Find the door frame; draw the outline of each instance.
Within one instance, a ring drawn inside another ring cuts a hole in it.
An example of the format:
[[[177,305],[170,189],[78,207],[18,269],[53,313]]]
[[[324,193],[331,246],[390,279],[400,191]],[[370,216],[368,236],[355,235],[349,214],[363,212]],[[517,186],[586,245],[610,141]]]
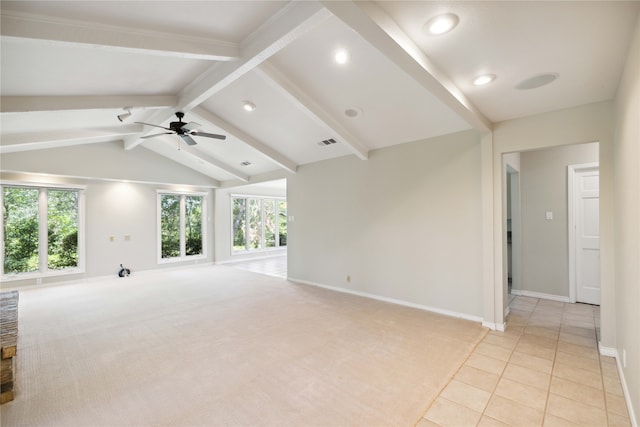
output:
[[[576,216],[575,197],[576,193],[575,182],[576,175],[580,172],[595,169],[599,170],[599,162],[594,162],[590,163],[567,165],[568,202],[567,204],[568,210],[568,247],[569,255],[568,259],[569,281],[569,301],[576,304],[577,296],[576,267]]]

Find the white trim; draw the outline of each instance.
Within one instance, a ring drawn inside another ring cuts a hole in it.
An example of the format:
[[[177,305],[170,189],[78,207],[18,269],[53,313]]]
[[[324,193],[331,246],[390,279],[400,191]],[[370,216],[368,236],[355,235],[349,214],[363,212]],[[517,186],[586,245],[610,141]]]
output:
[[[2,180],[2,186],[15,187],[47,188],[56,189],[81,190],[86,190],[87,186],[86,185],[68,184],[53,183],[46,181],[28,181],[6,180]]]
[[[610,357],[618,358],[618,353],[616,348],[602,346],[600,342],[598,342],[598,347],[600,355]]]
[[[574,304],[577,300],[576,265],[575,229],[576,225],[575,188],[575,180],[577,172],[595,168],[599,169],[599,162],[593,162],[589,163],[567,165],[567,197],[568,243],[568,259],[569,289],[569,302]]]
[[[482,321],[482,326],[487,327],[492,330],[497,331],[504,332],[506,328],[506,323],[498,323],[488,322]]]
[[[570,297],[550,294],[531,291],[525,290],[513,289],[512,287],[511,293],[512,295],[529,297],[555,301],[570,303]]]
[[[635,412],[625,377],[618,351],[616,348],[602,346],[600,342],[598,342],[598,347],[600,355],[610,357],[614,357],[616,362],[617,369],[621,384],[631,423],[632,427],[638,427],[638,421],[635,417]]]
[[[157,189],[156,188],[156,193],[158,194],[175,195],[196,196],[200,196],[204,197],[208,196],[209,193],[205,191],[173,190]]]
[[[281,196],[261,195],[257,195],[238,193],[229,193],[230,198],[242,198],[263,199],[273,199],[286,201],[287,200],[286,196]]]
[[[310,281],[288,277],[287,280],[300,284],[313,286],[344,293],[381,301],[403,306],[414,308],[443,315],[481,323],[485,326],[482,318],[478,316],[461,313],[449,310],[431,307],[392,298],[385,297],[369,293],[357,291],[349,289],[326,285]]]

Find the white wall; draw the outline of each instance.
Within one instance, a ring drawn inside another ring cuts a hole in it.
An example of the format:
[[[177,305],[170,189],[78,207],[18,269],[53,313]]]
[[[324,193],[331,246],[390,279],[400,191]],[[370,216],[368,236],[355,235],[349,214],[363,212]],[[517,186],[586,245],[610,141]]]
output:
[[[567,165],[598,162],[599,156],[598,143],[588,143],[521,152],[521,204],[522,238],[522,290],[569,298],[568,226],[568,198]],[[545,217],[547,211],[552,212],[553,219],[548,221]]]
[[[615,347],[620,358],[625,354],[627,365],[622,367],[624,380],[629,396],[627,404],[632,406],[636,426],[640,421],[640,327],[640,247],[640,58],[640,14],[634,37],[615,102],[615,135],[613,152],[615,196],[615,309],[612,314],[615,318],[616,334]]]
[[[46,284],[85,278],[117,275],[121,262],[135,273],[139,271],[191,265],[197,263],[212,262],[214,253],[212,234],[213,190],[204,188],[179,186],[99,181],[41,175],[5,173],[2,174],[2,181],[12,180],[35,183],[41,185],[66,183],[86,186],[85,194],[86,242],[86,258],[85,273],[41,278],[41,283]],[[207,258],[176,263],[158,264],[157,223],[157,189],[208,192],[208,222],[209,238],[206,242],[207,248]],[[36,279],[10,281],[3,284],[3,288],[33,285],[37,283]],[[125,240],[125,235],[130,235],[130,240]],[[114,236],[114,241],[110,241],[110,236]]]
[[[303,166],[288,181],[288,208],[295,221],[289,223],[288,275],[292,279],[346,290],[476,317],[482,316],[482,250],[480,162],[480,136],[470,131],[370,152],[369,160],[363,161],[350,156]]]
[[[279,182],[275,185],[266,182],[261,184],[251,184],[238,187],[218,189],[215,190],[215,214],[214,218],[216,230],[214,238],[215,242],[215,262],[220,263],[269,256],[286,253],[286,248],[282,249],[272,249],[265,251],[252,251],[248,253],[244,253],[232,254],[232,232],[231,195],[238,195],[259,196],[274,197],[286,197],[286,181],[284,185]]]
[[[503,272],[502,257],[503,250],[502,239],[504,222],[502,200],[503,182],[502,155],[506,153],[554,147],[580,143],[599,142],[600,184],[600,230],[602,302],[601,307],[601,341],[603,345],[608,346],[615,342],[614,274],[613,213],[613,106],[611,102],[603,102],[496,123],[493,134],[494,237],[495,269],[495,295],[503,295],[496,289],[503,289],[502,270]]]

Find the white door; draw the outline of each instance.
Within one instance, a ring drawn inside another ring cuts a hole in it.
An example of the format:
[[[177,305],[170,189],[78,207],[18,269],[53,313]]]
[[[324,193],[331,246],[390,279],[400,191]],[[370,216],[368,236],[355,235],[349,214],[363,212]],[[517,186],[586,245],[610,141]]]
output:
[[[591,304],[600,304],[600,259],[599,236],[599,171],[597,166],[574,169],[574,177],[573,194],[575,240],[574,244],[575,254],[575,273],[576,301]]]

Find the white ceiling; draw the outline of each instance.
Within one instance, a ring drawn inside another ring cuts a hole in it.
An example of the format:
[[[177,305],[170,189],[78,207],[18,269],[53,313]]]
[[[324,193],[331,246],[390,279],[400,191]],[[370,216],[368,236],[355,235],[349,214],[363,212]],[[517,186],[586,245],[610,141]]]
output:
[[[469,129],[487,132],[495,122],[614,98],[640,7],[640,1],[520,1],[516,2],[394,1],[365,2],[193,1],[1,1],[1,7],[1,154],[93,143],[118,143],[126,150],[150,150],[192,168],[226,186],[287,175],[303,164],[349,155],[365,160],[372,150]],[[199,145],[186,147],[173,135],[141,140],[160,129],[133,123],[137,121],[168,125],[177,110],[186,112],[185,121],[199,122],[201,131],[228,135],[226,141],[195,137]],[[422,31],[427,19],[444,12],[458,14],[459,24],[453,31],[437,37]],[[550,85],[528,90],[515,89],[519,82],[548,71],[560,76]],[[483,88],[470,83],[480,73],[495,73],[497,80]],[[337,47],[349,51],[350,61],[342,66],[331,59]],[[115,116],[132,106],[132,116],[120,124]],[[245,99],[258,106],[251,114],[241,108]],[[321,147],[318,142],[332,137],[338,144]],[[356,118],[344,114],[349,109],[359,112]]]

